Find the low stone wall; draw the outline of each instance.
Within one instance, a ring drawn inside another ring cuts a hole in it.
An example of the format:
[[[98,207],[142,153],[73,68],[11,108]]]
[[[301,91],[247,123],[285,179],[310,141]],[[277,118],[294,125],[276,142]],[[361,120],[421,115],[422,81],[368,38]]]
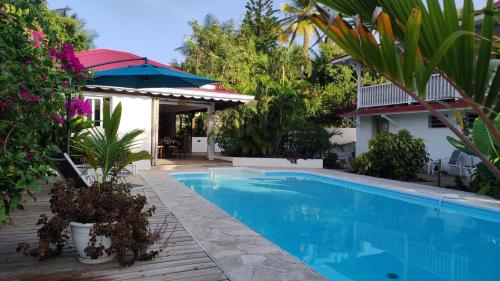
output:
[[[235,157],[219,156],[215,156],[216,159],[231,161],[234,167],[254,167],[277,168],[302,168],[319,169],[323,168],[323,159],[298,159],[297,163],[293,163],[287,159],[283,158],[264,158],[242,157]]]

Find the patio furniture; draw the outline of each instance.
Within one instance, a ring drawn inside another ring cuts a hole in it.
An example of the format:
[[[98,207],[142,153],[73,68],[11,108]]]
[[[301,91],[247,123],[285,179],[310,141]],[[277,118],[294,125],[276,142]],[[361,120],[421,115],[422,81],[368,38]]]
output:
[[[185,159],[185,154],[184,150],[183,139],[181,138],[177,138],[174,143],[173,143],[169,146],[169,150],[170,150],[172,156],[177,158],[178,157],[180,158],[182,154],[183,159],[184,157]]]
[[[440,159],[437,160],[429,159],[430,160],[426,163],[427,167],[427,174],[434,175],[435,171],[436,171],[436,167],[438,167],[440,162]]]
[[[50,158],[48,159],[57,162],[59,170],[58,171],[60,176],[61,176],[67,180],[72,180],[77,188],[88,188],[92,185],[88,175],[83,175],[79,168],[75,164],[72,160],[67,153],[63,153],[63,158]]]
[[[159,157],[161,160],[164,156],[164,146],[162,145],[158,145],[158,148],[157,146],[158,150]]]
[[[454,150],[449,158],[444,158],[442,162],[442,165],[441,170],[446,172],[450,174],[453,174],[454,169],[458,168],[459,172],[459,175],[462,176],[462,165],[460,161],[460,157],[462,153],[460,150]],[[448,169],[443,169],[444,167],[448,167]]]

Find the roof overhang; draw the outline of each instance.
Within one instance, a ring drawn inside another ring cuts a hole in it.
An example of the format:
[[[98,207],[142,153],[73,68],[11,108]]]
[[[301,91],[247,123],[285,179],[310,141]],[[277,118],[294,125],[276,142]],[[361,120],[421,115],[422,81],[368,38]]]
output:
[[[388,106],[369,108],[358,108],[357,110],[340,115],[342,117],[367,116],[373,115],[388,114],[395,114],[414,113],[422,112],[427,110],[423,105],[417,104],[411,105],[404,105]],[[435,109],[444,111],[447,110],[452,110],[465,109],[469,108],[464,101],[455,101],[447,103],[446,105],[440,103],[430,103]]]
[[[86,85],[83,89],[87,91],[109,93],[125,95],[132,95],[156,97],[163,98],[187,100],[197,101],[212,102],[216,103],[216,109],[222,109],[252,102],[255,99],[254,96],[238,94],[239,93],[226,90],[216,89],[188,88],[143,88],[139,89],[108,86],[104,86]]]

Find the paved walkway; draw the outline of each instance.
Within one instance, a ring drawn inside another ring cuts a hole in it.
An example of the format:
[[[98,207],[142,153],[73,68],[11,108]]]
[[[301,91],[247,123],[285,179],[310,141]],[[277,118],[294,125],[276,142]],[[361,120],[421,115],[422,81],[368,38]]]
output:
[[[85,265],[77,261],[77,254],[74,248],[65,249],[64,253],[57,257],[44,260],[23,256],[15,251],[18,242],[28,242],[33,245],[37,241],[36,232],[37,228],[36,223],[40,214],[50,214],[48,190],[48,185],[42,192],[36,202],[30,200],[25,204],[26,210],[13,212],[14,225],[0,226],[0,280],[19,281],[32,281],[93,280],[137,280],[154,281],[158,280],[201,281],[217,281],[228,280],[221,270],[163,204],[151,189],[146,190],[150,204],[157,206],[155,215],[151,219],[151,225],[168,223],[165,237],[169,236],[172,231],[174,232],[169,240],[165,251],[152,261],[143,261],[125,269],[114,262],[110,262],[98,265]]]

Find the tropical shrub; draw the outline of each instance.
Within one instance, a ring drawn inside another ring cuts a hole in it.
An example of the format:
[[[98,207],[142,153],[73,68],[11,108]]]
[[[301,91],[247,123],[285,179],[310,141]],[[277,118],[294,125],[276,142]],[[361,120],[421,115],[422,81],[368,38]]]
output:
[[[340,166],[338,162],[338,156],[336,153],[332,152],[328,152],[324,158],[323,161],[323,167],[328,169],[332,169],[339,168]]]
[[[333,148],[330,138],[336,133],[334,132],[329,132],[319,125],[311,122],[299,121],[286,133],[280,146],[279,155],[288,159],[295,163],[297,159],[314,159],[321,158]]]
[[[105,183],[111,173],[117,173],[123,170],[130,164],[136,161],[152,159],[150,155],[147,151],[132,152],[137,145],[137,137],[145,132],[142,130],[136,129],[119,136],[118,131],[121,119],[122,109],[121,103],[119,103],[111,114],[109,106],[104,106],[103,115],[103,122],[104,132],[94,127],[91,128],[81,141],[75,143],[75,149],[80,152],[82,157],[85,161],[96,172],[96,178],[101,183]]]
[[[385,132],[381,132],[371,139],[369,143],[369,151],[361,154],[351,162],[351,169],[356,173],[378,177],[408,181],[417,179],[417,173],[428,160],[428,154],[423,140],[418,138],[413,138],[409,131],[405,130],[401,130],[396,134]]]
[[[216,141],[223,150],[225,154],[233,156],[269,156],[277,154],[284,137],[292,128],[296,122],[304,118],[305,110],[304,95],[296,93],[290,89],[270,89],[269,92],[274,91],[283,90],[283,93],[274,93],[262,98],[255,104],[241,106],[237,109],[226,112],[216,134]]]
[[[0,9],[0,88],[0,224],[8,222],[10,211],[22,208],[21,194],[25,192],[33,197],[40,187],[39,180],[46,178],[51,174],[47,156],[55,145],[61,145],[64,138],[65,94],[78,93],[88,74],[73,53],[73,45],[59,43],[40,10],[41,4],[36,1],[8,1],[9,5],[1,0]]]
[[[16,250],[27,256],[46,258],[59,255],[67,244],[69,238],[68,227],[70,222],[91,223],[95,224],[91,230],[90,241],[85,251],[91,258],[96,259],[105,254],[110,255],[116,253],[118,262],[121,266],[130,266],[138,260],[151,260],[164,250],[164,246],[154,250],[147,249],[162,237],[160,233],[165,230],[166,225],[161,227],[156,231],[150,231],[148,219],[155,213],[155,206],[146,207],[146,197],[142,195],[132,195],[130,185],[116,182],[116,176],[113,180],[103,183],[96,182],[89,188],[76,188],[69,182],[62,181],[55,183],[50,192],[51,197],[50,206],[53,216],[41,215],[37,225],[41,226],[38,231],[39,242],[34,248],[28,243],[19,243]],[[97,236],[111,237],[111,247],[106,249],[96,244]]]

